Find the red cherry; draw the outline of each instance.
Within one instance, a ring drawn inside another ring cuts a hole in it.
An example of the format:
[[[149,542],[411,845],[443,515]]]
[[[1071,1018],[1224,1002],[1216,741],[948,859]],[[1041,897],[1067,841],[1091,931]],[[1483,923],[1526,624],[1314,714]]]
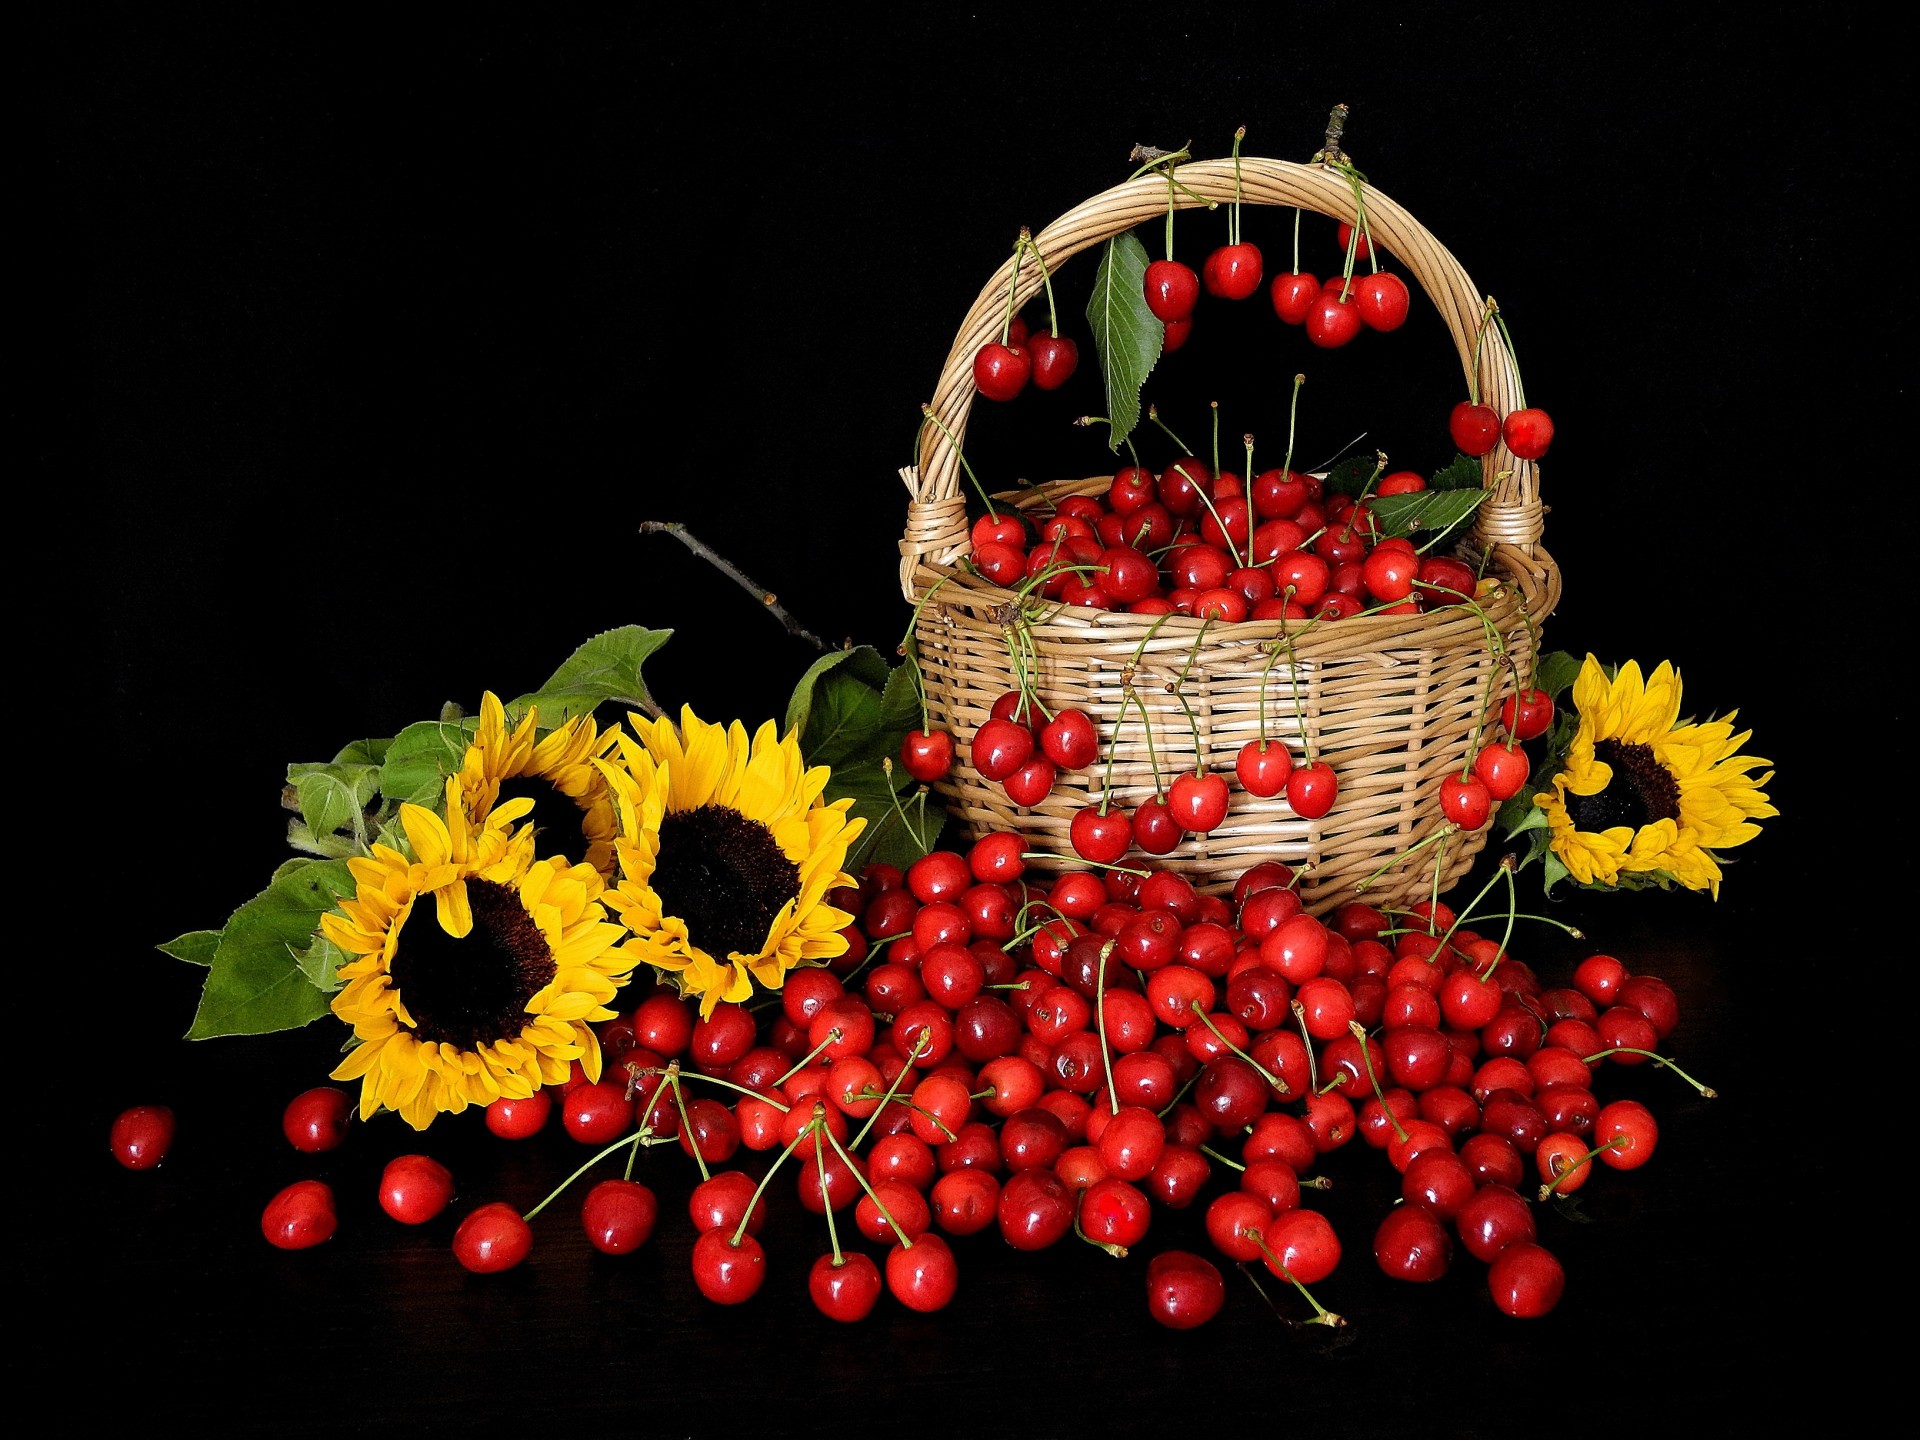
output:
[[[1046,391],[1056,390],[1070,378],[1077,367],[1078,351],[1076,342],[1069,337],[1055,335],[1050,330],[1042,329],[1031,337],[1027,345],[1032,361],[1031,379],[1036,388]]]
[[[1180,823],[1169,806],[1163,801],[1151,799],[1141,803],[1135,810],[1131,819],[1131,831],[1132,843],[1148,854],[1163,855],[1171,853],[1180,843],[1184,835]]]
[[[1363,276],[1354,283],[1353,302],[1363,322],[1368,328],[1378,331],[1393,331],[1405,323],[1410,311],[1410,293],[1406,284],[1395,275],[1382,271]]]
[[[1325,760],[1296,766],[1289,775],[1285,787],[1289,805],[1302,818],[1315,819],[1323,817],[1332,809],[1338,793],[1338,779],[1331,766]]]
[[[1352,245],[1355,260],[1371,260],[1373,253],[1373,246],[1369,235],[1363,230],[1355,240],[1353,222],[1339,221],[1336,228],[1336,241],[1343,253]]]
[[[1463,776],[1455,771],[1444,778],[1439,789],[1440,806],[1445,815],[1464,830],[1471,832],[1481,830],[1491,818],[1493,799],[1488,786],[1476,773]]]
[[[858,1322],[871,1313],[883,1289],[883,1282],[878,1266],[864,1253],[846,1250],[837,1261],[832,1253],[820,1255],[810,1269],[808,1280],[809,1294],[817,1308],[829,1318],[846,1323]]]
[[[1203,1256],[1182,1250],[1169,1250],[1153,1257],[1147,1268],[1148,1310],[1154,1319],[1168,1328],[1186,1330],[1204,1324],[1218,1314],[1225,1301],[1225,1285],[1220,1270]]]
[[[1442,1219],[1423,1205],[1409,1203],[1390,1210],[1376,1229],[1373,1242],[1373,1253],[1381,1271],[1394,1278],[1419,1283],[1426,1283],[1442,1278],[1450,1265],[1454,1242]]]
[[[1501,713],[1502,722],[1510,734],[1522,741],[1533,739],[1545,733],[1554,718],[1554,702],[1546,692],[1535,686],[1503,699]]]
[[[1072,708],[1060,709],[1042,728],[1039,737],[1041,750],[1060,769],[1077,770],[1092,764],[1099,754],[1098,734],[1092,721],[1083,711]]]
[[[1526,460],[1537,460],[1546,454],[1554,435],[1553,423],[1545,411],[1535,406],[1508,413],[1502,424],[1502,436],[1509,450],[1518,458]]]
[[[1454,444],[1463,453],[1474,459],[1488,454],[1501,439],[1501,419],[1490,406],[1462,401],[1455,405],[1449,419],[1449,432]]]
[[[1351,342],[1364,327],[1358,308],[1351,299],[1341,300],[1337,290],[1329,288],[1322,291],[1309,308],[1305,321],[1305,329],[1310,342],[1322,348],[1338,348]]]
[[[1163,353],[1171,353],[1180,349],[1190,337],[1193,323],[1190,318],[1165,321],[1163,345]]]
[[[972,765],[987,780],[1004,781],[1032,758],[1035,746],[1034,735],[1030,728],[1011,720],[995,717],[983,722],[976,731],[970,749]]]
[[[1247,792],[1262,798],[1273,798],[1284,789],[1293,768],[1292,756],[1285,743],[1275,740],[1261,741],[1256,739],[1246,742],[1236,758],[1236,775]]]
[[[1549,1312],[1557,1305],[1564,1291],[1565,1281],[1564,1269],[1556,1257],[1537,1243],[1527,1240],[1508,1245],[1493,1259],[1488,1272],[1489,1288],[1496,1306],[1505,1314],[1519,1318],[1536,1318]]]
[[[958,1266],[952,1250],[938,1234],[928,1231],[912,1241],[910,1248],[903,1244],[894,1245],[885,1259],[885,1276],[888,1290],[907,1308],[924,1313],[940,1310],[950,1302],[957,1290]]]
[[[1207,293],[1217,297],[1235,300],[1245,300],[1259,288],[1264,277],[1263,257],[1257,245],[1243,241],[1238,243],[1220,246],[1210,253],[1203,265],[1202,276]]]
[[[389,1161],[383,1169],[379,1189],[379,1201],[383,1210],[392,1218],[404,1224],[415,1225],[424,1223],[438,1216],[454,1198],[454,1182],[450,1171],[437,1160],[422,1154],[403,1154]]]
[[[1180,262],[1164,259],[1151,262],[1146,268],[1144,279],[1144,292],[1147,305],[1154,315],[1164,322],[1176,322],[1188,319],[1192,315],[1200,289],[1199,279],[1191,268]]]
[[[1362,565],[1363,581],[1368,592],[1376,601],[1389,602],[1405,599],[1412,592],[1419,565],[1418,557],[1384,545],[1378,545],[1365,555]]]
[[[994,341],[983,345],[973,359],[973,375],[976,388],[986,398],[998,401],[1011,401],[1024,389],[1032,373],[1032,358],[1023,347]]]
[[[546,1125],[553,1108],[551,1089],[540,1089],[525,1097],[503,1097],[489,1104],[484,1111],[486,1128],[497,1137],[507,1139],[524,1139],[538,1133]]]
[[[111,1123],[109,1139],[110,1151],[121,1165],[132,1170],[153,1169],[163,1160],[172,1143],[176,1127],[175,1115],[171,1108],[163,1105],[140,1105],[123,1110]]]
[[[659,1208],[653,1191],[641,1183],[621,1178],[609,1178],[598,1183],[587,1193],[582,1206],[582,1221],[591,1244],[605,1254],[626,1254],[638,1248],[651,1237]]]
[[[751,1298],[761,1288],[765,1275],[765,1252],[759,1241],[749,1234],[741,1236],[736,1244],[731,1229],[715,1228],[703,1232],[693,1246],[691,1264],[696,1285],[707,1299],[722,1304],[740,1304]]]
[[[1342,1254],[1340,1242],[1330,1222],[1318,1210],[1294,1209],[1276,1215],[1266,1228],[1265,1237],[1268,1248],[1293,1279],[1304,1285],[1311,1285],[1326,1278],[1337,1266]],[[1274,1259],[1268,1259],[1268,1269],[1274,1269]]]
[[[1186,832],[1197,834],[1209,833],[1224,823],[1230,805],[1230,790],[1225,778],[1216,773],[1198,774],[1183,771],[1168,788],[1168,805],[1177,824]]]
[[[1009,799],[1019,806],[1030,808],[1040,805],[1050,794],[1057,777],[1056,765],[1044,755],[1035,755],[1001,782]]]
[[[1276,275],[1271,283],[1269,294],[1276,315],[1285,323],[1302,325],[1323,287],[1318,277],[1306,272],[1289,272]]]
[[[1591,1139],[1596,1148],[1603,1147],[1598,1159],[1613,1169],[1633,1169],[1645,1164],[1655,1150],[1659,1129],[1651,1112],[1638,1101],[1622,1099],[1603,1106],[1595,1117]]]
[[[1075,851],[1082,858],[1098,864],[1115,864],[1125,854],[1132,841],[1132,827],[1127,814],[1117,809],[1104,810],[1098,805],[1090,805],[1077,812],[1070,823],[1070,840]]]
[[[1502,1184],[1489,1182],[1481,1185],[1461,1206],[1453,1220],[1462,1244],[1475,1259],[1489,1263],[1512,1243],[1535,1240],[1535,1221],[1527,1202],[1514,1190]]]
[[[1145,467],[1134,465],[1116,471],[1106,495],[1108,507],[1114,514],[1124,517],[1130,516],[1157,498],[1155,477]]]
[[[951,769],[955,750],[953,736],[946,731],[909,729],[903,739],[900,755],[901,766],[914,779],[923,783],[933,783],[945,778]]]
[[[345,1090],[330,1086],[320,1086],[303,1091],[290,1102],[283,1113],[283,1133],[295,1149],[307,1153],[320,1153],[332,1150],[343,1142],[353,1109],[353,1099]]]
[[[269,1243],[280,1249],[293,1250],[309,1248],[325,1241],[335,1233],[337,1222],[333,1191],[325,1182],[309,1179],[294,1182],[277,1193],[264,1208],[261,1219],[262,1233]]]
[[[1525,751],[1516,746],[1492,744],[1485,747],[1476,755],[1473,765],[1474,774],[1483,782],[1494,802],[1503,803],[1523,789],[1530,775],[1530,762]]]

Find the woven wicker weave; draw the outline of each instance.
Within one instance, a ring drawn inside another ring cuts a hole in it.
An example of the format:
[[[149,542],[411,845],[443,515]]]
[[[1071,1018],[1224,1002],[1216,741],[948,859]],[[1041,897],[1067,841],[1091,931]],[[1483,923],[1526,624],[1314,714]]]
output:
[[[1226,824],[1159,857],[1133,852],[1126,863],[1174,868],[1216,894],[1256,861],[1279,859],[1305,871],[1300,894],[1315,914],[1357,897],[1388,906],[1414,899],[1434,884],[1434,846],[1407,854],[1446,826],[1437,798],[1442,778],[1463,768],[1486,697],[1512,693],[1512,670],[1495,661],[1482,620],[1465,607],[1327,621],[1211,623],[1185,616],[1154,617],[1046,604],[1031,627],[1034,687],[1047,705],[1084,708],[1113,754],[1111,802],[1129,810],[1155,793],[1138,709],[1114,735],[1128,681],[1150,717],[1153,752],[1164,781],[1195,765],[1194,735],[1180,696],[1193,710],[1204,764],[1228,777],[1234,793]],[[931,719],[961,741],[955,769],[937,788],[969,837],[1000,829],[1023,833],[1040,869],[1075,865],[1068,831],[1072,814],[1106,796],[1104,767],[1060,773],[1049,798],[1029,811],[968,765],[965,741],[1017,679],[1006,623],[1014,594],[973,573],[959,447],[975,395],[971,357],[1000,331],[1010,283],[1021,305],[1041,288],[1041,267],[1009,258],[985,285],[961,325],[931,401],[939,426],[925,426],[917,465],[902,472],[912,496],[901,550],[903,593],[922,608],[915,632]],[[1559,600],[1560,571],[1543,548],[1537,468],[1498,447],[1481,462],[1489,492],[1460,551],[1502,584],[1480,604],[1524,675],[1539,624]],[[1391,199],[1368,186],[1363,197],[1374,246],[1398,259],[1439,310],[1468,371],[1485,301],[1455,258]],[[1316,758],[1331,762],[1341,787],[1333,810],[1317,821],[1296,816],[1282,797],[1259,799],[1233,781],[1234,757],[1257,732],[1262,675],[1283,632],[1292,644],[1266,678],[1266,732],[1302,756],[1301,715]],[[1033,236],[1051,274],[1076,254],[1167,212],[1169,185],[1154,172],[1090,198]],[[1354,194],[1345,176],[1320,166],[1242,157],[1238,175],[1243,204],[1296,207],[1353,222]],[[1479,343],[1479,395],[1501,415],[1519,404],[1518,378],[1494,326]],[[1179,165],[1179,207],[1235,199],[1234,163],[1208,160]],[[1103,494],[1110,475],[1039,486],[1008,498],[1023,509],[1043,511],[1066,493]],[[1485,843],[1485,831],[1445,837],[1441,888],[1457,880]]]

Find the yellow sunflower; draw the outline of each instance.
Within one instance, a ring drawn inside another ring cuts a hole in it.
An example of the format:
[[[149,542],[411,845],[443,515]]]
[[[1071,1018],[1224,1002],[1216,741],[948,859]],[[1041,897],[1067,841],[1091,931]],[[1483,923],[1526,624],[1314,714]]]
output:
[[[842,869],[850,845],[866,822],[848,815],[851,799],[820,803],[830,769],[805,765],[794,733],[781,737],[770,721],[750,739],[739,721],[727,727],[703,722],[686,708],[678,726],[666,718],[634,724],[635,734],[618,737],[625,768],[603,762],[619,816],[618,881],[606,901],[632,933],[624,948],[632,958],[674,975],[683,994],[699,997],[702,1015],[710,1015],[720,1001],[744,1002],[760,987],[779,990],[787,972],[800,965],[822,963],[846,952],[843,930],[854,917],[825,902],[829,891],[855,882]]]
[[[1610,681],[1597,659],[1588,655],[1572,690],[1578,721],[1563,767],[1552,778],[1553,790],[1533,796],[1550,824],[1549,847],[1578,884],[1611,887],[1640,879],[1718,893],[1722,874],[1716,852],[1748,842],[1759,833],[1758,820],[1778,814],[1763,789],[1774,773],[1752,774],[1770,761],[1737,753],[1752,732],[1732,730],[1736,712],[1704,723],[1679,723],[1681,680],[1667,661],[1644,678],[1636,662],[1627,661]]]
[[[591,1023],[614,1016],[608,1005],[629,975],[634,961],[619,949],[623,928],[606,920],[601,876],[586,864],[534,859],[531,828],[510,829],[529,807],[524,798],[497,807],[485,825],[470,828],[457,803],[459,778],[449,777],[446,822],[421,806],[403,805],[400,817],[417,859],[376,844],[372,856],[350,859],[357,893],[320,919],[324,936],[354,957],[339,972],[344,984],[331,1001],[333,1013],[353,1027],[357,1043],[333,1073],[333,1079],[362,1079],[360,1113],[365,1119],[383,1107],[397,1112],[418,1131],[436,1116],[565,1081],[576,1058],[591,1080],[600,1074],[600,1051]]]
[[[528,798],[539,856],[588,863],[605,879],[612,879],[615,818],[607,782],[596,761],[614,754],[618,728],[601,733],[590,714],[570,718],[544,736],[537,735],[537,707],[530,707],[511,730],[502,703],[491,691],[483,696],[477,731],[466,749],[458,776],[460,804],[471,819],[484,822],[498,804]]]

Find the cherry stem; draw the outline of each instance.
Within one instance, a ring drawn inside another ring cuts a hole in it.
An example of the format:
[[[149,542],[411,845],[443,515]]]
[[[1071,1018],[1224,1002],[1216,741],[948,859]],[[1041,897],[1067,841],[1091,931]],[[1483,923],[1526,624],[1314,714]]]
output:
[[[923,416],[937,427],[951,444],[964,470],[983,502],[990,517],[997,521],[999,513],[964,453],[962,448],[952,432],[937,415],[930,404],[922,404]]]
[[[1195,746],[1195,777],[1206,775],[1205,753],[1196,717],[1184,693],[1183,686],[1213,618],[1209,616],[1204,619],[1179,675],[1169,687],[1188,719]]]
[[[1124,1259],[1129,1253],[1127,1247],[1111,1242],[1096,1241],[1084,1231],[1080,1217],[1084,1199],[1085,1189],[1084,1186],[1076,1197],[1073,1214],[1073,1230],[1077,1237],[1115,1258]]]
[[[828,1228],[834,1266],[838,1267],[844,1262],[837,1238],[837,1229],[827,1191],[824,1160],[824,1149],[821,1138],[823,1127],[814,1128],[814,1143],[817,1172],[820,1178],[820,1186],[824,1212]]]
[[[1056,305],[1051,285],[1050,273],[1040,249],[1031,237],[1030,231],[1024,226],[1021,231],[1021,239],[1040,267],[1048,302],[1049,318],[1049,333],[1056,336],[1059,334]]]
[[[1016,308],[1016,299],[1021,262],[1031,240],[1027,227],[1022,227],[1013,245],[1013,268],[1010,278],[1006,309],[1000,339],[1000,344],[1007,344],[1010,336],[1011,324]]]
[[[1204,1144],[1198,1147],[1201,1153],[1218,1162],[1238,1171],[1244,1172],[1246,1168],[1245,1164],[1233,1160]]]
[[[1102,944],[1097,965],[1096,980],[1095,1010],[1103,1063],[1107,1079],[1110,1113],[1117,1115],[1121,1107],[1114,1078],[1110,1047],[1107,1038],[1104,1009],[1104,978],[1108,958],[1117,942],[1110,937]]]
[[[1301,207],[1296,206],[1293,231],[1293,260],[1291,274],[1296,276],[1301,275],[1299,255],[1299,243],[1302,211]]]
[[[816,1100],[814,1116],[797,1134],[770,1166],[760,1180],[743,1212],[740,1222],[729,1243],[730,1248],[737,1248],[743,1238],[754,1211],[773,1176],[784,1162],[808,1136],[823,1130],[824,1103]]]
[[[915,1242],[901,1229],[845,1146],[832,1133],[831,1128],[821,1125],[820,1129],[887,1223],[903,1249],[911,1249]],[[823,1186],[823,1203],[825,1198]]]
[[[905,633],[896,647],[896,652],[913,665],[912,676],[920,702],[923,723],[921,733],[927,734],[931,732],[929,705],[923,674],[918,662],[917,641],[917,627],[925,607],[952,576],[941,576],[915,604]]]
[[[1616,1054],[1634,1054],[1653,1060],[1656,1068],[1669,1069],[1697,1090],[1703,1098],[1718,1098],[1718,1091],[1696,1080],[1679,1067],[1671,1058],[1661,1056],[1649,1050],[1622,1046],[1609,1048],[1582,1058],[1589,1064]]]
[[[1259,731],[1260,754],[1264,756],[1267,748],[1267,736],[1265,720],[1265,699],[1271,671],[1280,653],[1278,647],[1271,647],[1268,652],[1269,658],[1263,669],[1257,699],[1257,707]]]
[[[1325,1309],[1305,1286],[1294,1277],[1284,1263],[1270,1249],[1260,1231],[1249,1229],[1242,1232],[1261,1252],[1267,1259],[1270,1267],[1274,1269],[1303,1295],[1315,1311],[1315,1318],[1301,1323],[1325,1325],[1334,1328],[1342,1327],[1347,1323],[1344,1318]]]
[[[1527,408],[1523,381],[1521,377],[1511,336],[1503,314],[1495,308],[1494,315],[1514,368],[1517,397],[1521,409]]]
[[[1179,1089],[1167,1105],[1156,1113],[1159,1118],[1165,1118],[1192,1087],[1197,1081],[1200,1071],[1196,1068],[1195,1072]]]
[[[1624,1148],[1628,1143],[1624,1137],[1617,1136],[1604,1144],[1589,1151],[1577,1162],[1562,1164],[1557,1156],[1555,1173],[1551,1181],[1539,1187],[1538,1196],[1539,1201],[1546,1201],[1555,1194],[1562,1183],[1577,1173],[1587,1168],[1594,1159],[1606,1153]]]
[[[1232,148],[1232,157],[1234,168],[1234,197],[1230,214],[1229,234],[1231,243],[1238,244],[1241,239],[1240,225],[1241,221],[1242,188],[1241,181],[1240,148],[1246,132],[1243,124],[1235,130]]]
[[[686,1138],[704,1181],[711,1178],[698,1139],[693,1133],[677,1071],[668,1077],[671,1084],[676,1105],[680,1118],[681,1132]]]
[[[844,1037],[838,1027],[834,1027],[829,1030],[827,1037],[801,1058],[784,1074],[774,1082],[776,1086],[782,1085],[802,1070],[825,1050]]]
[[[1349,1021],[1349,1030],[1359,1042],[1362,1062],[1371,1087],[1398,1138],[1404,1144],[1410,1138],[1389,1105],[1384,1094],[1378,1077],[1372,1066],[1367,1034],[1365,1028],[1358,1020]]]
[[[1504,861],[1495,874],[1488,879],[1477,894],[1456,915],[1451,925],[1438,938],[1436,953],[1445,950],[1453,935],[1460,927],[1471,910],[1501,879],[1504,873],[1511,887],[1512,882],[1511,875]]]
[[[1254,1068],[1281,1097],[1288,1097],[1291,1093],[1285,1082],[1225,1036],[1206,1012],[1198,999],[1189,1001],[1189,1007],[1195,1016],[1216,1038],[1225,1048]]]
[[[855,1136],[852,1143],[856,1147],[865,1137],[896,1093],[901,1079],[911,1072],[914,1063],[923,1051],[930,1047],[931,1040],[923,1029],[916,1037],[910,1054],[889,1085],[880,1102]]]
[[[1307,1055],[1309,1068],[1309,1091],[1318,1090],[1316,1056],[1311,1033],[1307,1027],[1304,1003],[1295,997],[1290,1003],[1290,1007],[1302,1036]]]
[[[1110,417],[1083,415],[1071,422],[1075,427],[1085,428],[1097,424],[1104,424],[1111,428],[1113,423]],[[1139,466],[1139,456],[1130,434],[1121,438],[1135,467]]]
[[[1363,891],[1376,881],[1389,869],[1412,857],[1422,849],[1438,842],[1458,830],[1458,826],[1449,820],[1443,827],[1389,859],[1360,881],[1355,882],[1355,891]]]
[[[1283,619],[1279,638],[1285,649],[1290,675],[1290,691],[1296,716],[1296,723],[1300,733],[1303,752],[1307,766],[1311,767],[1315,762],[1312,738],[1306,722],[1301,696],[1301,686],[1298,666],[1294,656],[1291,632]],[[1290,598],[1295,588],[1289,584],[1284,593]]]

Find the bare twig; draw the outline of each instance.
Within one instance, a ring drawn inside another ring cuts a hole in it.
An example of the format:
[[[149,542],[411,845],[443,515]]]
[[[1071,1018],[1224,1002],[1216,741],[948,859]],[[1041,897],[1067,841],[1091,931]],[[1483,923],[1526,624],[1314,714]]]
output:
[[[823,653],[835,648],[809,630],[779,603],[775,594],[755,582],[730,561],[699,540],[679,522],[645,521],[638,526],[641,534],[665,533],[673,536],[696,555],[705,560],[761,602],[789,633],[807,642]]]

